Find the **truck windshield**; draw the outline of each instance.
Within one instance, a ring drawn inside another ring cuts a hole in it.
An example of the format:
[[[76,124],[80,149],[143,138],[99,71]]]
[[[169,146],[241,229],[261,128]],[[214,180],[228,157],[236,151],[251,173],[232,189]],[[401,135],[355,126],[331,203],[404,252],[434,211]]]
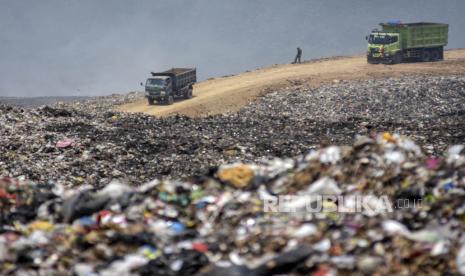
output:
[[[398,41],[398,37],[397,36],[383,35],[384,36],[378,35],[372,35],[374,34],[370,35],[369,40],[368,40],[370,44],[389,44],[394,43]]]
[[[164,86],[167,82],[167,80],[165,79],[148,79],[146,85],[147,86]]]

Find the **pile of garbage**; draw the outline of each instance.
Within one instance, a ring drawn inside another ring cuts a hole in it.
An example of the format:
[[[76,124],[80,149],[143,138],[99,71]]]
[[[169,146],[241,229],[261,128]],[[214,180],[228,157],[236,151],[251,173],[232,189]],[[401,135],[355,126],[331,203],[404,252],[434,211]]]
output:
[[[225,163],[244,162],[259,162],[263,159],[292,157],[306,153],[311,149],[330,144],[349,145],[355,136],[385,131],[405,134],[417,141],[428,154],[437,155],[445,150],[450,145],[463,143],[465,135],[464,104],[465,77],[411,77],[406,78],[379,80],[351,81],[340,81],[315,89],[301,83],[279,91],[270,93],[246,106],[237,113],[199,118],[177,116],[158,118],[140,114],[127,114],[112,111],[115,105],[139,99],[142,95],[136,92],[122,97],[117,95],[97,98],[75,103],[66,103],[33,109],[2,106],[0,112],[0,175],[42,182],[51,181],[78,186],[86,183],[100,188],[115,178],[124,178],[130,185],[136,185],[157,177],[170,177],[181,179],[196,175],[207,175],[210,169]]]
[[[316,89],[301,83],[264,96],[235,113],[198,118],[179,116],[157,118],[140,114],[126,114],[113,111],[114,106],[142,98],[141,94],[116,95],[29,109],[0,105],[0,274],[36,275],[40,274],[113,275],[117,274],[162,275],[270,275],[277,274],[314,275],[459,273],[465,275],[465,151],[464,143],[465,131],[465,78],[460,76],[438,77],[411,76],[397,79],[334,82]]]
[[[347,121],[355,117],[364,119],[370,122],[393,122],[406,124],[420,122],[425,123],[441,123],[443,119],[447,120],[451,116],[457,116],[464,115],[465,83],[465,76],[407,76],[399,78],[376,79],[347,81],[343,80],[334,80],[332,84],[322,86],[314,90],[302,84],[298,90],[291,86],[283,91],[276,91],[266,95],[259,104],[250,107],[264,113],[270,108],[278,108],[282,113],[299,117],[311,118],[320,121],[330,121],[334,122]]]
[[[465,115],[465,76],[407,76],[399,78],[393,78],[349,81],[339,80],[334,80],[332,84],[322,86],[318,88],[312,88],[304,83],[299,86],[291,86],[283,90],[270,93],[245,109],[247,117],[264,114],[271,116],[278,114],[283,117],[289,118],[301,128],[309,127],[302,122],[324,122],[324,128],[327,132],[317,131],[321,138],[337,143],[348,143],[344,136],[352,138],[355,134],[374,131],[387,131],[401,133],[412,137],[426,149],[429,154],[436,154],[442,152],[451,144],[461,143],[465,137],[464,126],[462,122]]]
[[[403,136],[386,132],[373,136],[359,136],[351,146],[329,146],[292,159],[274,159],[260,163],[232,163],[211,169],[209,174],[185,180],[158,179],[142,182],[137,187],[120,180],[114,180],[99,188],[84,184],[74,189],[61,182],[20,180],[8,177],[0,178],[0,274],[37,275],[61,274],[92,275],[235,275],[337,275],[383,275],[440,274],[465,274],[465,239],[462,234],[465,228],[465,147],[461,145],[451,146],[445,154],[438,157],[429,157],[411,140]],[[319,212],[301,200],[309,197],[322,200]],[[356,196],[367,196],[362,209],[357,207]],[[62,141],[62,147],[72,146],[73,141]],[[377,198],[384,198],[384,209]]]
[[[4,97],[0,96],[0,104],[19,106],[19,107],[28,108],[38,107],[44,105],[52,105],[59,102],[74,102],[86,100],[88,97],[60,97],[61,96],[53,97],[26,97],[28,98],[20,97]]]

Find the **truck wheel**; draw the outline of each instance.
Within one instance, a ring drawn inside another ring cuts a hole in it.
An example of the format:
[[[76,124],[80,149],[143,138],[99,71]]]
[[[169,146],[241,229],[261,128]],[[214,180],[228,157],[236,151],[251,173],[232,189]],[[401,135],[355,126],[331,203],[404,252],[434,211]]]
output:
[[[379,64],[379,62],[375,60],[368,57],[367,58],[367,63],[370,64]]]
[[[167,104],[169,105],[173,104],[174,101],[173,96],[170,95],[170,97],[169,95],[166,101]]]
[[[188,89],[185,94],[184,97],[186,99],[190,99],[192,96],[192,89]]]
[[[431,54],[428,50],[424,50],[422,54],[422,58],[420,59],[424,62],[427,62],[431,60]]]
[[[154,104],[154,100],[150,98],[147,98],[148,102],[149,105],[153,105]]]
[[[440,56],[440,54],[438,50],[434,50],[433,52],[432,50],[431,56],[431,60],[433,61],[437,61],[441,59]]]
[[[439,51],[440,57],[439,56],[440,60],[444,60],[444,51],[443,47],[440,47]]]
[[[396,53],[398,54],[395,54],[394,58],[393,63],[396,64],[402,63],[402,54],[400,53]]]

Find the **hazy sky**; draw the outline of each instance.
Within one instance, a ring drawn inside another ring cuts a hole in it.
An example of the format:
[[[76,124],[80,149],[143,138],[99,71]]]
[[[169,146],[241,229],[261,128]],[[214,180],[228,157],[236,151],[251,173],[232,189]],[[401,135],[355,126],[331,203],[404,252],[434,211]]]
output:
[[[444,22],[450,24],[449,48],[465,47],[465,0],[262,0],[39,0],[0,0],[0,96],[89,95],[99,95],[140,90],[139,83],[145,79],[150,71],[168,69],[172,67],[197,67],[200,79],[232,74],[263,66],[292,61],[297,46],[303,48],[303,59],[340,55],[363,54],[366,47],[365,35],[380,22],[392,19],[400,19],[405,22],[422,21]]]

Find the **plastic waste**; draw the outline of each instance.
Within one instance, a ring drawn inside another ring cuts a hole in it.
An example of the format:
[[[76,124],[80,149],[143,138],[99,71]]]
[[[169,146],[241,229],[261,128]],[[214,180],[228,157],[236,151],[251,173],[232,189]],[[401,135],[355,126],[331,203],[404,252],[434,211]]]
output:
[[[76,143],[75,142],[74,140],[69,138],[64,138],[66,139],[61,140],[56,143],[56,147],[59,148],[67,148],[72,146]]]

